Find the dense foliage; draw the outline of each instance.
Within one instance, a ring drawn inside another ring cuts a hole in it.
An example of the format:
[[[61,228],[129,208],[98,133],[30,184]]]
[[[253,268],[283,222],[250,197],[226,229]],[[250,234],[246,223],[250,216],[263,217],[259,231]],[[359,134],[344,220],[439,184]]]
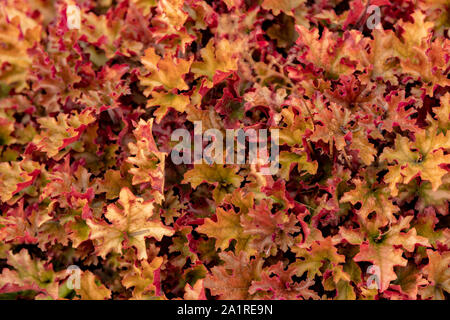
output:
[[[447,299],[450,291],[450,246],[449,215],[450,185],[449,0],[253,0],[76,0],[81,13],[81,28],[68,28],[66,9],[72,2],[60,0],[2,0],[0,14],[0,298],[61,299]],[[280,171],[274,175],[261,175],[258,165],[202,164],[174,164],[169,156],[175,144],[170,135],[177,129],[193,130],[193,121],[201,121],[204,129],[280,129]],[[379,6],[381,23],[375,28],[369,28],[369,5]],[[80,287],[70,288],[68,267],[80,267]],[[367,279],[375,274],[379,281],[378,289],[368,285]],[[379,273],[367,272],[375,266]]]

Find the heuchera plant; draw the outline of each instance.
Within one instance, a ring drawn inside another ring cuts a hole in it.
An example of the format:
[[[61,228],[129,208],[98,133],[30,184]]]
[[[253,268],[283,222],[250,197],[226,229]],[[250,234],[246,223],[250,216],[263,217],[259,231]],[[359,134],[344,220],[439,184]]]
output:
[[[0,298],[60,299],[448,299],[450,291],[450,239],[449,222],[450,178],[449,1],[414,0],[213,0],[1,0],[0,19]],[[279,129],[279,172],[263,176],[255,164],[173,164],[170,155],[176,143],[170,137],[176,129],[185,129],[193,134],[195,121],[201,121],[203,129]]]

